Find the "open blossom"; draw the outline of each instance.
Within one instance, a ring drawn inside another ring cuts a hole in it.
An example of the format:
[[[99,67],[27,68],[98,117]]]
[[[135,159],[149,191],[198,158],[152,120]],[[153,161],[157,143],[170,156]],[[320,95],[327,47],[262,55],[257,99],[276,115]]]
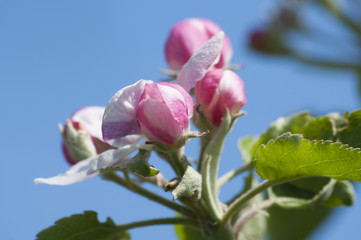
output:
[[[241,108],[245,105],[246,101],[244,86],[243,81],[239,78],[237,74],[229,70],[216,69],[207,73],[202,80],[198,81],[195,90],[195,102],[200,105],[200,109],[211,123],[216,126],[220,125],[226,109],[228,109],[232,117],[239,112]]]
[[[166,43],[165,48],[165,53],[167,62],[171,69],[176,70],[180,70],[182,67],[190,58],[194,53],[197,50],[213,36],[222,31],[220,27],[211,21],[206,19],[198,18],[191,18],[183,21],[177,24],[172,28]],[[230,41],[227,36],[225,37],[223,47],[221,51],[220,58],[219,62],[214,66],[217,68],[222,68],[229,64],[229,62],[232,56],[232,49]]]
[[[193,101],[189,94],[180,86],[176,84],[163,82],[159,83],[153,83],[150,81],[140,80],[135,84],[125,88],[116,93],[110,101],[104,115],[102,130],[103,129],[104,139],[114,145],[120,145],[132,139],[136,141],[143,135],[153,141],[168,145],[173,145],[178,142],[185,132],[189,131],[189,118],[191,118],[193,113]],[[123,126],[130,126],[126,128]]]
[[[101,130],[101,122],[105,107],[93,106],[79,108],[66,122],[66,123],[63,129],[60,125],[59,128],[63,138],[62,148],[64,155],[69,164],[73,165],[79,161],[83,160],[87,158],[95,156],[103,151],[103,144],[101,144],[102,137]]]

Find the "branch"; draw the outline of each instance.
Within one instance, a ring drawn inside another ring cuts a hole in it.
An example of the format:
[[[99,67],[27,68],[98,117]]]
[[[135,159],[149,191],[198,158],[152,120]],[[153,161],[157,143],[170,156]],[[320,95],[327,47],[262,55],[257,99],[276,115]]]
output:
[[[160,196],[142,187],[138,184],[133,182],[133,181],[128,182],[124,179],[114,172],[112,172],[108,173],[102,174],[102,178],[113,182],[126,188],[131,191],[141,195],[151,200],[161,204],[180,213],[188,216],[196,219],[196,215],[193,210],[190,209]]]
[[[237,212],[239,208],[243,206],[247,201],[251,199],[258,194],[262,192],[266,189],[271,186],[280,183],[278,182],[274,182],[270,180],[266,180],[254,188],[251,189],[241,196],[231,205],[229,207],[223,216],[222,221],[221,219],[221,224],[226,224],[233,215],[233,214]]]
[[[171,218],[164,218],[154,219],[139,221],[122,225],[118,225],[119,230],[123,231],[126,230],[141,227],[156,225],[169,225],[167,224],[176,225],[185,225],[189,226],[193,228],[199,229],[200,226],[198,222],[194,219],[182,217],[175,217]]]
[[[251,163],[244,165],[237,169],[236,170],[232,170],[228,172],[219,178],[217,182],[217,187],[219,188],[232,179],[238,175],[248,170],[251,170],[253,166],[253,164]]]

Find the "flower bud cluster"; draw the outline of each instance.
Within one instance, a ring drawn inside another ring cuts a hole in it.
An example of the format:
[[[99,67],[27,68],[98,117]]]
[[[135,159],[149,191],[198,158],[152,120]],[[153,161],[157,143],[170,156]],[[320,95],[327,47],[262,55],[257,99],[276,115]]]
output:
[[[236,116],[246,101],[243,82],[235,73],[228,69],[230,59],[232,55],[232,48],[229,40],[217,25],[208,20],[202,19],[190,19],[177,24],[172,30],[166,44],[166,58],[171,68],[178,71],[175,83],[163,82],[155,82],[148,80],[141,80],[116,92],[106,107],[86,107],[78,110],[66,123],[65,127],[61,129],[64,142],[63,147],[64,154],[68,162],[73,165],[66,173],[50,178],[40,178],[35,181],[41,183],[64,185],[74,183],[100,174],[101,169],[122,165],[126,168],[133,165],[126,162],[133,160],[127,155],[138,149],[148,152],[155,149],[164,153],[179,177],[186,172],[188,164],[187,160],[182,154],[182,147],[190,137],[200,137],[206,133],[190,132],[190,118],[192,118],[195,106],[207,117],[207,122],[216,127],[220,125],[226,111],[232,116]],[[195,94],[195,105],[189,93],[193,87]],[[140,144],[140,140],[145,140],[145,144]]]
[[[204,114],[209,122],[214,126],[219,126],[227,108],[231,116],[235,116],[245,104],[246,100],[243,81],[233,72],[227,68],[232,55],[232,48],[229,39],[225,35],[219,58],[219,62],[213,63],[214,69],[210,68],[208,72],[199,79],[198,78],[195,87],[195,102],[197,106],[200,106],[199,110]],[[205,42],[222,30],[221,28],[211,21],[203,19],[188,19],[177,24],[173,27],[166,43],[165,53],[168,64],[172,69],[176,70],[180,69],[199,48]],[[186,90],[190,90],[189,86]]]

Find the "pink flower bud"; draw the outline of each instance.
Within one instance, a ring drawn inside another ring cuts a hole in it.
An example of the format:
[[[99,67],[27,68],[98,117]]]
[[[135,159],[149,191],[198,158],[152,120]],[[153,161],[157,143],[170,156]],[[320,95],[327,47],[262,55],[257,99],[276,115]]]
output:
[[[196,104],[200,104],[200,109],[210,122],[215,126],[219,126],[225,113],[225,109],[227,108],[232,116],[233,116],[239,112],[246,102],[245,92],[244,87],[243,81],[239,78],[237,74],[229,70],[216,69],[207,73],[202,80],[198,81],[195,88],[195,98]]]
[[[166,43],[165,48],[165,53],[167,62],[171,69],[176,70],[180,70],[193,54],[198,49],[213,36],[222,31],[220,27],[214,23],[206,19],[196,18],[185,20],[177,24],[172,28],[169,36]],[[219,61],[215,66],[217,68],[222,68],[229,64],[229,62],[232,56],[232,49],[230,41],[227,36],[225,37],[221,54]]]
[[[193,114],[193,101],[190,95],[179,85],[171,83],[162,82],[162,83],[149,83],[145,85],[144,91],[140,97],[138,106],[136,112],[136,117],[143,133],[151,140],[168,145],[173,145],[177,143],[183,135],[183,134],[189,130],[189,118],[191,118]]]
[[[95,107],[87,107],[81,108],[75,112],[72,116],[70,120],[67,120],[64,129],[60,125],[59,128],[62,134],[63,139],[62,148],[64,155],[66,159],[69,164],[73,165],[80,161],[88,158],[93,157],[107,149],[107,144],[101,141],[101,122],[105,107],[99,107],[93,106]]]

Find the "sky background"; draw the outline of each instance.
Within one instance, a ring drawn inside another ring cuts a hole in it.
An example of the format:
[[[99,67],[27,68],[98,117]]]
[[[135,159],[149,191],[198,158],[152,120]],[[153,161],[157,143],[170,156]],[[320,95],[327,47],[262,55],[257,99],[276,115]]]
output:
[[[109,0],[105,1],[83,0],[73,1],[31,0],[0,0],[0,112],[1,152],[0,195],[0,238],[6,240],[34,239],[36,234],[60,218],[88,210],[97,211],[102,222],[108,215],[118,223],[124,223],[156,217],[173,217],[173,212],[97,177],[83,182],[68,186],[35,185],[32,180],[37,177],[50,177],[67,170],[69,166],[64,159],[60,148],[61,138],[57,128],[58,122],[63,122],[79,107],[90,105],[105,106],[112,95],[120,89],[142,78],[158,81],[165,78],[158,71],[158,67],[167,69],[163,49],[169,31],[174,24],[186,18],[195,17],[207,18],[220,25],[232,41],[234,52],[232,64],[244,64],[245,68],[237,72],[244,81],[248,101],[244,109],[249,114],[239,119],[227,140],[219,171],[223,173],[242,164],[236,141],[243,136],[260,134],[277,118],[305,110],[322,115],[334,111],[353,111],[360,106],[355,77],[351,72],[326,71],[304,66],[288,59],[268,58],[253,53],[247,47],[247,39],[251,30],[262,25],[265,11],[275,7],[275,1],[206,1],[202,0],[166,1],[131,1]],[[361,204],[357,198],[353,207],[339,207],[333,219],[329,219],[310,239],[355,239],[360,236]],[[154,234],[160,234],[157,239],[176,239],[171,225],[130,230],[133,239],[144,239]],[[310,22],[315,21],[326,30],[334,31],[329,27],[338,28],[333,20],[318,9],[310,9],[306,14]],[[226,186],[220,197],[224,200],[231,196],[232,190],[243,186],[239,178]],[[173,177],[167,166],[156,158],[152,158],[151,164],[158,168],[169,178]],[[187,146],[188,157],[197,157],[197,141],[192,140]],[[158,192],[171,200],[171,193]],[[305,51],[311,46],[304,44]],[[356,196],[361,197],[360,190]]]

